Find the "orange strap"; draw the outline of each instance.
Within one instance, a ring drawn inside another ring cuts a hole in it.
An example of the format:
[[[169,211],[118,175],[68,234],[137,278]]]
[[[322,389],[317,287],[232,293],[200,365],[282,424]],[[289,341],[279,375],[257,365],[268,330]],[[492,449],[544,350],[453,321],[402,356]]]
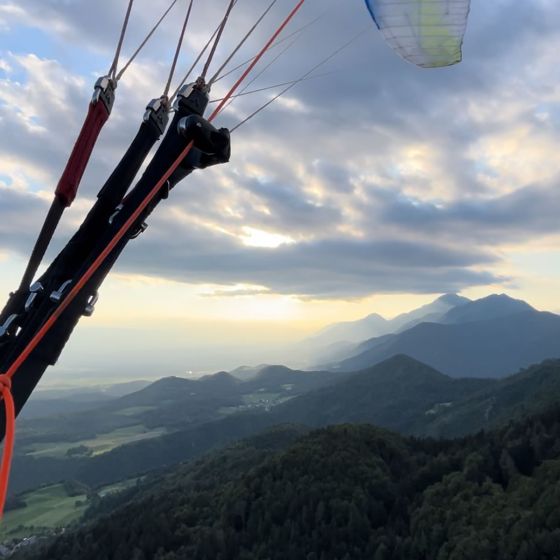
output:
[[[6,427],[3,452],[0,470],[0,519],[3,515],[7,494],[15,439],[15,418],[16,418],[14,401],[11,391],[11,378],[7,375],[0,375],[0,387],[1,397],[4,402],[6,418]]]

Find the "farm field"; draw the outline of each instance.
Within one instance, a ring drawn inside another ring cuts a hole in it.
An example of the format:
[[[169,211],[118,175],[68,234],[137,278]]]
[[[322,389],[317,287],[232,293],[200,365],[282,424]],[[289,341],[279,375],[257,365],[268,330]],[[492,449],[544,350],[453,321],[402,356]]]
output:
[[[78,441],[70,442],[63,441],[59,442],[37,443],[30,446],[25,450],[26,454],[33,457],[45,457],[64,458],[69,449],[84,446],[91,450],[91,454],[95,456],[110,451],[119,446],[124,444],[143,440],[158,437],[168,432],[165,428],[148,429],[143,425],[139,424],[123,428],[120,428],[104,434],[100,434],[95,438]]]
[[[52,485],[23,495],[23,500],[27,503],[26,507],[6,512],[0,527],[0,538],[2,542],[14,538],[23,538],[38,533],[40,528],[53,529],[59,527],[64,527],[81,516],[87,506],[85,494],[71,497],[68,496],[62,484]]]

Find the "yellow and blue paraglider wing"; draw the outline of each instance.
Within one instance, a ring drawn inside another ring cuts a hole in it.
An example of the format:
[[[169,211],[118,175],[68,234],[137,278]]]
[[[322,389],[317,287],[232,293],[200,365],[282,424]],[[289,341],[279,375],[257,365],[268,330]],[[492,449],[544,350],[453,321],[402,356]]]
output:
[[[429,68],[453,65],[461,61],[463,37],[465,32],[470,8],[470,0],[364,0],[375,22],[387,41],[402,58],[418,66]]]

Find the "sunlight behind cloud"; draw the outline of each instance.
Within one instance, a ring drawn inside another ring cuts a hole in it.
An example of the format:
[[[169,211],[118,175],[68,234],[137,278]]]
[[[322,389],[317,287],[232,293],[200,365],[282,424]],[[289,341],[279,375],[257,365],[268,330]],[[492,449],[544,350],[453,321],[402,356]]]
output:
[[[484,136],[472,147],[470,155],[481,164],[482,172],[478,174],[478,179],[489,186],[493,193],[508,193],[533,182],[543,183],[551,180],[558,174],[558,168],[554,165],[544,165],[546,161],[554,162],[558,150],[557,139],[542,126],[532,126],[524,124],[516,126],[511,125],[495,133]]]
[[[285,244],[291,244],[295,242],[291,237],[282,234],[272,233],[249,227],[243,227],[243,234],[241,238],[244,245],[252,247],[271,248],[276,248]]]

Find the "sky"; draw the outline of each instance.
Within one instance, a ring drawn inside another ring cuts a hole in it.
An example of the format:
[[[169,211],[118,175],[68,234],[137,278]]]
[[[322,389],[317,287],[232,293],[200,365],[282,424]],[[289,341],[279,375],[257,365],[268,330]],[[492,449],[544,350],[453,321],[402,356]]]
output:
[[[287,51],[249,87],[257,89],[297,78],[353,37],[359,36],[312,79],[303,82],[233,134],[230,163],[196,173],[180,184],[150,218],[148,230],[129,246],[105,284],[94,316],[81,322],[58,365],[49,372],[46,383],[199,373],[265,361],[294,363],[293,344],[332,322],[357,319],[375,311],[389,318],[430,301],[442,293],[455,292],[474,298],[502,291],[544,310],[560,311],[556,296],[560,279],[559,191],[560,91],[558,66],[560,6],[556,0],[473,0],[461,65],[435,70],[419,69],[397,57],[376,29],[361,0],[309,0],[285,34],[311,23]],[[126,0],[0,0],[0,294],[15,289],[88,106],[94,81],[109,68],[127,4]],[[188,1],[181,0],[118,85],[116,105],[97,145],[77,199],[64,218],[46,261],[51,260],[77,227],[138,128],[147,101],[161,95]],[[178,66],[176,84],[220,20],[227,0],[196,1]],[[238,0],[215,60],[218,66],[267,5],[263,0]],[[171,1],[136,0],[123,50],[124,62]],[[231,64],[253,56],[295,2],[280,0]],[[232,128],[279,90],[271,90],[237,98],[215,122]],[[239,71],[216,84],[211,97],[222,97]],[[274,51],[265,58],[257,71],[274,58]]]

